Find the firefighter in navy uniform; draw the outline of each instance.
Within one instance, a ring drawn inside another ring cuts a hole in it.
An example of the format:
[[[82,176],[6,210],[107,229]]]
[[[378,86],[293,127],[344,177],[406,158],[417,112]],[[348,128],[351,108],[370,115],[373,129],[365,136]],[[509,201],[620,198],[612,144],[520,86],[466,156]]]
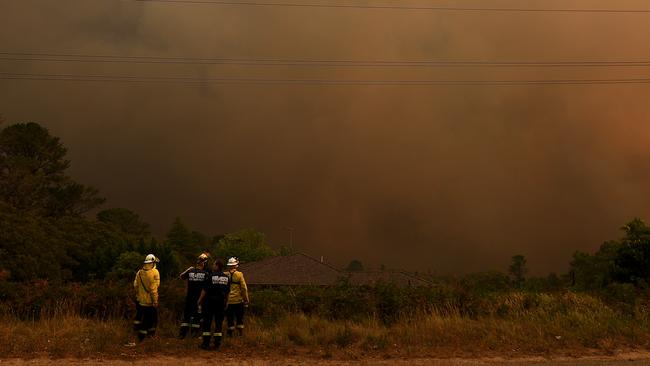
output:
[[[208,276],[209,272],[207,270],[208,254],[202,253],[197,259],[196,266],[189,268],[179,275],[180,278],[187,281],[187,292],[185,302],[185,307],[182,322],[180,328],[179,338],[184,339],[191,327],[192,331],[192,335],[198,334],[201,328],[199,311],[197,303],[203,287],[204,282]]]
[[[229,294],[226,314],[228,326],[227,336],[232,336],[236,327],[239,336],[243,336],[244,324],[244,318],[245,308],[248,307],[249,301],[247,286],[243,273],[238,270],[239,260],[235,257],[231,257],[227,263],[227,272],[230,278],[231,290]]]
[[[229,295],[230,291],[230,278],[229,274],[223,271],[224,267],[223,262],[217,258],[211,271],[206,280],[200,297],[197,304],[203,308],[203,323],[202,344],[199,346],[203,349],[209,349],[211,337],[214,337],[214,348],[219,349],[222,338],[222,326]],[[214,318],[215,322],[214,332],[211,332],[212,318]]]

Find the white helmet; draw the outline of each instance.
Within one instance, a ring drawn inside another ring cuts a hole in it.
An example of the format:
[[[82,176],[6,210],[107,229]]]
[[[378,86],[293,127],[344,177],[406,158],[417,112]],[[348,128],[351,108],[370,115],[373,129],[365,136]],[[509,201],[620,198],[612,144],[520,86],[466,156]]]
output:
[[[153,262],[158,263],[159,261],[159,259],[153,254],[148,254],[145,258],[144,263],[146,264],[155,263]]]
[[[237,266],[239,263],[238,259],[236,257],[232,257],[228,259],[227,266]]]

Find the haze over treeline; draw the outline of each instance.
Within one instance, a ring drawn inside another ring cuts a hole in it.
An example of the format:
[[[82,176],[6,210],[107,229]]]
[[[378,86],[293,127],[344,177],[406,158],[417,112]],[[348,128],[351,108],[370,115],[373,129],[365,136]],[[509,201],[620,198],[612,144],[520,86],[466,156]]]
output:
[[[537,86],[433,86],[201,85],[0,80],[0,111],[8,122],[37,121],[61,139],[69,150],[74,178],[98,188],[111,207],[127,207],[136,211],[161,234],[178,215],[199,231],[215,235],[250,226],[267,233],[270,242],[279,245],[289,242],[287,227],[293,227],[295,248],[342,265],[355,257],[369,264],[457,273],[505,267],[513,253],[524,253],[533,272],[564,271],[574,250],[594,250],[605,240],[619,237],[618,226],[636,216],[650,218],[649,192],[650,132],[646,85]],[[650,25],[645,14],[519,14],[265,8],[221,6],[147,4],[123,1],[62,1],[21,0],[0,3],[0,24],[11,32],[0,32],[0,49],[7,52],[65,53],[103,55],[256,58],[384,60],[492,60],[505,61],[606,60],[638,61],[650,59],[646,40]],[[79,63],[0,60],[2,72],[159,76],[348,79],[440,79],[455,80],[649,77],[647,68],[335,68]],[[611,1],[534,1],[529,6],[575,8],[612,7]],[[619,8],[643,8],[643,1],[616,2]],[[520,5],[519,1],[494,1],[496,6]]]

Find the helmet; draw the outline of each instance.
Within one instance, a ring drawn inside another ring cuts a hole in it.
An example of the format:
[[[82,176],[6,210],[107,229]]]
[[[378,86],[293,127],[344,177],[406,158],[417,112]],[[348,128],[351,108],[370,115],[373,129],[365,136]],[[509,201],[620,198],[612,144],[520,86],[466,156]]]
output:
[[[153,262],[158,263],[159,261],[159,259],[153,254],[148,254],[145,258],[144,263],[146,264],[155,263]]]
[[[228,259],[227,266],[237,266],[239,263],[238,259],[236,257],[232,257]]]
[[[209,258],[208,254],[204,253],[202,253],[198,256],[197,261],[198,262],[204,262],[208,260]]]

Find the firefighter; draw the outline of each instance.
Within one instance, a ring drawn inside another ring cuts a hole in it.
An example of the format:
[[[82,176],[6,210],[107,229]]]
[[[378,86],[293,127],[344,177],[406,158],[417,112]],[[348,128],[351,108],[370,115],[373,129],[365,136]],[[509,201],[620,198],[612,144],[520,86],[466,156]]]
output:
[[[219,349],[222,338],[222,327],[230,289],[230,278],[228,274],[224,272],[224,266],[222,261],[217,258],[212,269],[205,282],[198,304],[203,310],[203,323],[202,344],[199,346],[203,349],[209,349],[211,337],[213,336],[214,340],[214,348]],[[213,317],[215,321],[214,332],[211,332],[211,326]]]
[[[137,331],[137,336],[139,341],[143,340],[148,336],[154,337],[158,320],[158,315],[157,311],[159,304],[158,289],[160,285],[160,275],[155,265],[160,261],[152,254],[148,254],[145,258],[143,266],[137,273],[134,280],[134,286],[136,293],[136,319],[133,321]]]
[[[197,302],[202,290],[203,284],[207,277],[208,273],[206,266],[209,257],[206,253],[202,253],[197,259],[196,263],[196,267],[190,267],[180,274],[180,278],[187,281],[187,290],[185,302],[185,307],[179,333],[179,338],[184,339],[191,327],[193,336],[199,333],[201,327],[199,310]]]
[[[235,257],[231,257],[227,263],[228,274],[230,278],[231,289],[228,298],[226,313],[228,328],[227,332],[228,336],[232,336],[235,329],[237,329],[239,336],[243,336],[244,322],[244,318],[245,308],[248,307],[249,301],[247,286],[242,272],[238,271],[239,260]]]

